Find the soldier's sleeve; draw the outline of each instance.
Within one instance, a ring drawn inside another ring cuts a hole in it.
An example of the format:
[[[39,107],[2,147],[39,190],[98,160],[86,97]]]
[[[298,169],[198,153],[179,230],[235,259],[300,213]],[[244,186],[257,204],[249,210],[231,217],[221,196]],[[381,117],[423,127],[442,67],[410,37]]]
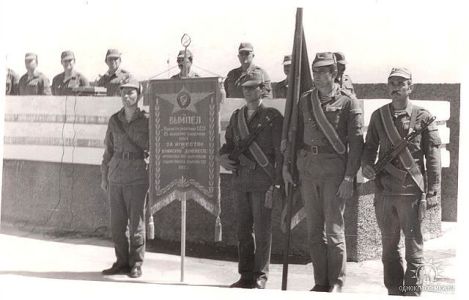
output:
[[[421,142],[422,150],[425,156],[427,177],[427,192],[440,192],[441,184],[441,153],[440,149],[441,141],[436,123],[437,122],[433,122],[427,129],[422,132],[422,140]],[[424,119],[427,123],[430,118],[431,118],[431,114],[427,112]]]
[[[232,79],[232,71],[230,71],[227,75],[223,83],[226,95],[226,98],[229,98],[230,96],[229,84]]]
[[[108,165],[113,155],[114,150],[113,146],[112,125],[112,121],[113,117],[111,117],[108,123],[108,127],[106,133],[104,141],[104,147],[105,149],[101,165],[101,174],[103,179],[107,178],[109,166]]]
[[[366,136],[366,139],[363,152],[361,159],[362,168],[367,165],[372,165],[376,162],[377,153],[379,145],[379,137],[376,125],[377,119],[379,118],[378,113],[377,109],[371,116]]]
[[[221,148],[219,152],[220,155],[229,154],[232,152],[235,146],[234,144],[234,140],[233,127],[235,123],[235,117],[237,113],[235,113],[239,110],[236,110],[232,115],[231,117],[228,125],[225,132],[225,142]]]
[[[275,157],[275,180],[274,185],[281,185],[283,182],[282,177],[283,155],[280,149],[280,146],[282,137],[283,117],[278,110],[273,110],[273,115],[275,118],[272,125],[272,138],[274,147]]]
[[[11,88],[10,95],[19,95],[19,78],[17,74],[13,73],[11,80]]]
[[[54,77],[52,81],[51,89],[52,95],[56,95],[58,94],[57,85],[57,77],[58,75]]]
[[[262,71],[264,75],[264,80],[263,85],[264,83],[264,88],[262,97],[264,98],[268,98],[272,99],[273,98],[271,82],[270,78],[268,74],[265,70],[262,70]]]
[[[85,87],[90,85],[89,81],[88,80],[85,76],[81,75],[80,76],[80,81],[79,86]]]
[[[362,155],[363,149],[363,134],[362,130],[363,124],[363,113],[361,108],[357,99],[351,98],[350,99],[349,115],[347,122],[347,135],[349,150],[346,169],[345,176],[355,176],[358,171],[360,167],[360,160]]]
[[[49,79],[45,76],[43,76],[42,81],[42,95],[51,95],[51,89]]]

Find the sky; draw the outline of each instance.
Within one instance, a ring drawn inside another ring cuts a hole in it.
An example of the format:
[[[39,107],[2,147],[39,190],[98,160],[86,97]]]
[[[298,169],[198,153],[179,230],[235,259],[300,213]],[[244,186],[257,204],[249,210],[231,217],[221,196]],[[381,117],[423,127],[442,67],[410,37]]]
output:
[[[395,66],[405,66],[413,72],[414,82],[427,83],[460,83],[464,69],[461,61],[468,53],[467,34],[463,31],[467,22],[462,1],[376,1],[367,0],[359,1],[267,1],[241,0],[228,2],[203,0],[196,1],[94,0],[75,0],[63,1],[51,0],[31,1],[21,0],[11,1],[1,0],[1,41],[2,61],[19,74],[25,73],[24,55],[27,51],[39,54],[39,69],[50,78],[63,71],[60,61],[60,53],[64,50],[74,50],[76,57],[76,69],[92,81],[107,71],[104,59],[107,48],[118,48],[122,53],[122,66],[142,81],[160,73],[159,78],[165,78],[177,72],[177,68],[165,73],[168,68],[176,66],[176,55],[181,48],[180,37],[186,32],[193,40],[189,48],[194,54],[194,70],[202,75],[214,75],[225,76],[230,69],[238,67],[237,50],[240,42],[249,41],[254,45],[255,63],[267,71],[273,81],[283,80],[284,76],[281,63],[284,55],[290,53],[292,48],[296,7],[303,7],[304,30],[311,62],[315,52],[330,51],[343,51],[348,62],[347,72],[355,83],[374,83],[385,82],[391,68]]]

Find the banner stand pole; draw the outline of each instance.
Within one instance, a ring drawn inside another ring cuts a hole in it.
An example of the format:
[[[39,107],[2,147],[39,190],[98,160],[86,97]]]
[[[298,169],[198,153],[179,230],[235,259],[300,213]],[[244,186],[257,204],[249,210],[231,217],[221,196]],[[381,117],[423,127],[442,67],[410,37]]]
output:
[[[187,196],[186,192],[181,192],[181,263],[180,278],[180,282],[183,283],[184,281],[184,264],[186,245],[186,201]]]

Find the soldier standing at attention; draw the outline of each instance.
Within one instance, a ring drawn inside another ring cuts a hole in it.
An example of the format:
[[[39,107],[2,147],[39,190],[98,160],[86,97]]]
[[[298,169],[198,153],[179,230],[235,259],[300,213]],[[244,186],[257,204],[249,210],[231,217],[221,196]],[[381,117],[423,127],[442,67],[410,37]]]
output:
[[[19,89],[18,91],[19,78],[17,74],[12,70],[9,68],[7,68],[6,85],[6,89],[5,91],[6,95],[18,95]]]
[[[65,71],[57,75],[53,78],[52,85],[52,95],[72,95],[77,94],[72,91],[73,88],[87,86],[89,85],[88,81],[82,74],[78,72],[74,69],[75,63],[75,57],[73,51],[63,51],[61,54],[61,63]]]
[[[355,98],[356,96],[354,90],[352,81],[349,75],[344,74],[346,67],[347,62],[343,53],[341,52],[335,52],[334,55],[336,59],[337,63],[338,74],[335,81],[339,84],[340,88],[351,93]]]
[[[265,288],[268,277],[271,249],[271,227],[272,195],[282,182],[281,176],[282,156],[280,148],[283,118],[279,111],[273,108],[268,108],[263,105],[261,97],[265,80],[261,71],[255,70],[247,75],[246,79],[242,86],[246,105],[232,113],[226,132],[226,142],[219,151],[221,165],[228,170],[233,171],[232,186],[237,207],[237,230],[239,261],[238,268],[241,278],[230,286],[240,288]],[[236,161],[229,155],[256,131],[255,139]]]
[[[105,61],[108,66],[108,70],[98,81],[97,86],[104,87],[107,89],[107,96],[120,96],[120,85],[127,80],[131,76],[129,72],[121,68],[120,69],[121,59],[121,53],[116,49],[109,49],[106,54]]]
[[[441,142],[436,125],[432,123],[420,134],[400,153],[398,158],[387,164],[383,172],[377,174],[373,168],[377,155],[381,158],[392,146],[397,143],[411,131],[421,128],[423,121],[427,123],[432,116],[428,111],[411,103],[409,97],[413,89],[411,72],[404,68],[393,68],[388,78],[388,88],[392,101],[372,113],[367,133],[365,147],[362,159],[362,170],[365,177],[375,181],[377,189],[375,197],[375,211],[382,238],[382,259],[384,270],[384,283],[389,295],[397,295],[416,296],[420,295],[422,286],[418,274],[419,268],[424,262],[421,223],[425,216],[426,209],[438,205],[438,197],[440,193],[441,173],[440,147]],[[407,265],[405,272],[399,248],[401,229],[405,237],[405,258]]]
[[[193,62],[193,56],[191,51],[189,50],[186,51],[186,60],[185,65],[186,71],[186,75],[183,74],[184,68],[184,54],[185,50],[181,50],[178,54],[177,59],[178,67],[181,71],[179,73],[172,76],[171,79],[193,78],[201,77],[196,73],[190,70]]]
[[[19,83],[19,95],[51,95],[51,92],[49,80],[45,75],[37,70],[38,62],[38,58],[37,54],[31,53],[25,53],[25,65],[27,72],[20,78]]]
[[[300,188],[306,215],[310,253],[313,265],[315,284],[311,291],[324,292],[341,292],[345,277],[346,257],[344,222],[345,201],[353,195],[354,178],[360,166],[360,159],[363,146],[362,123],[362,111],[357,100],[343,93],[335,82],[337,74],[337,67],[334,55],[330,52],[316,54],[312,65],[314,84],[315,88],[303,94],[300,99],[297,144],[297,166],[300,182]],[[283,169],[284,180],[289,183],[294,184],[286,164]]]
[[[244,97],[242,88],[242,84],[246,81],[246,75],[256,70],[260,71],[263,75],[264,80],[263,85],[262,98],[272,98],[272,93],[271,82],[269,77],[267,73],[261,68],[257,66],[253,63],[254,53],[252,44],[247,42],[243,42],[239,44],[238,53],[238,58],[241,64],[241,66],[232,70],[228,73],[226,78],[224,82],[224,86],[227,98],[242,98]]]
[[[287,97],[288,83],[288,76],[290,69],[292,56],[290,55],[285,55],[284,58],[283,63],[283,67],[284,73],[287,77],[283,80],[279,82],[277,82],[273,91],[273,97],[276,98],[285,98]]]
[[[111,116],[105,138],[105,150],[101,167],[102,177],[101,188],[108,193],[110,199],[112,236],[117,260],[110,268],[102,271],[102,275],[127,274],[133,278],[141,277],[142,273],[142,267],[145,250],[145,196],[149,185],[144,153],[149,150],[149,140],[148,117],[138,107],[138,102],[142,96],[142,90],[137,80],[132,78],[121,85],[121,95],[123,107],[120,111]],[[129,230],[129,239],[126,235],[127,226]]]

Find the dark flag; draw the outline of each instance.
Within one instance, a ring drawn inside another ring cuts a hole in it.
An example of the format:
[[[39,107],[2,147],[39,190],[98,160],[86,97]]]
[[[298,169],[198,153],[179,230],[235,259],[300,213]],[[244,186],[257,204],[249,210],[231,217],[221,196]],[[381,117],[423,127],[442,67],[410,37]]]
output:
[[[285,106],[284,119],[282,134],[282,151],[285,151],[285,163],[293,177],[294,182],[297,182],[296,161],[296,143],[298,123],[298,105],[300,97],[303,93],[311,89],[313,85],[307,51],[302,22],[303,11],[302,8],[297,8],[295,29],[290,74],[288,78],[288,86],[287,97]],[[288,193],[286,204],[286,224],[289,224],[286,229],[285,241],[283,257],[282,290],[286,290],[287,286],[288,266],[288,261],[290,238],[292,215],[292,200],[299,193],[294,186],[290,185],[285,187]]]

